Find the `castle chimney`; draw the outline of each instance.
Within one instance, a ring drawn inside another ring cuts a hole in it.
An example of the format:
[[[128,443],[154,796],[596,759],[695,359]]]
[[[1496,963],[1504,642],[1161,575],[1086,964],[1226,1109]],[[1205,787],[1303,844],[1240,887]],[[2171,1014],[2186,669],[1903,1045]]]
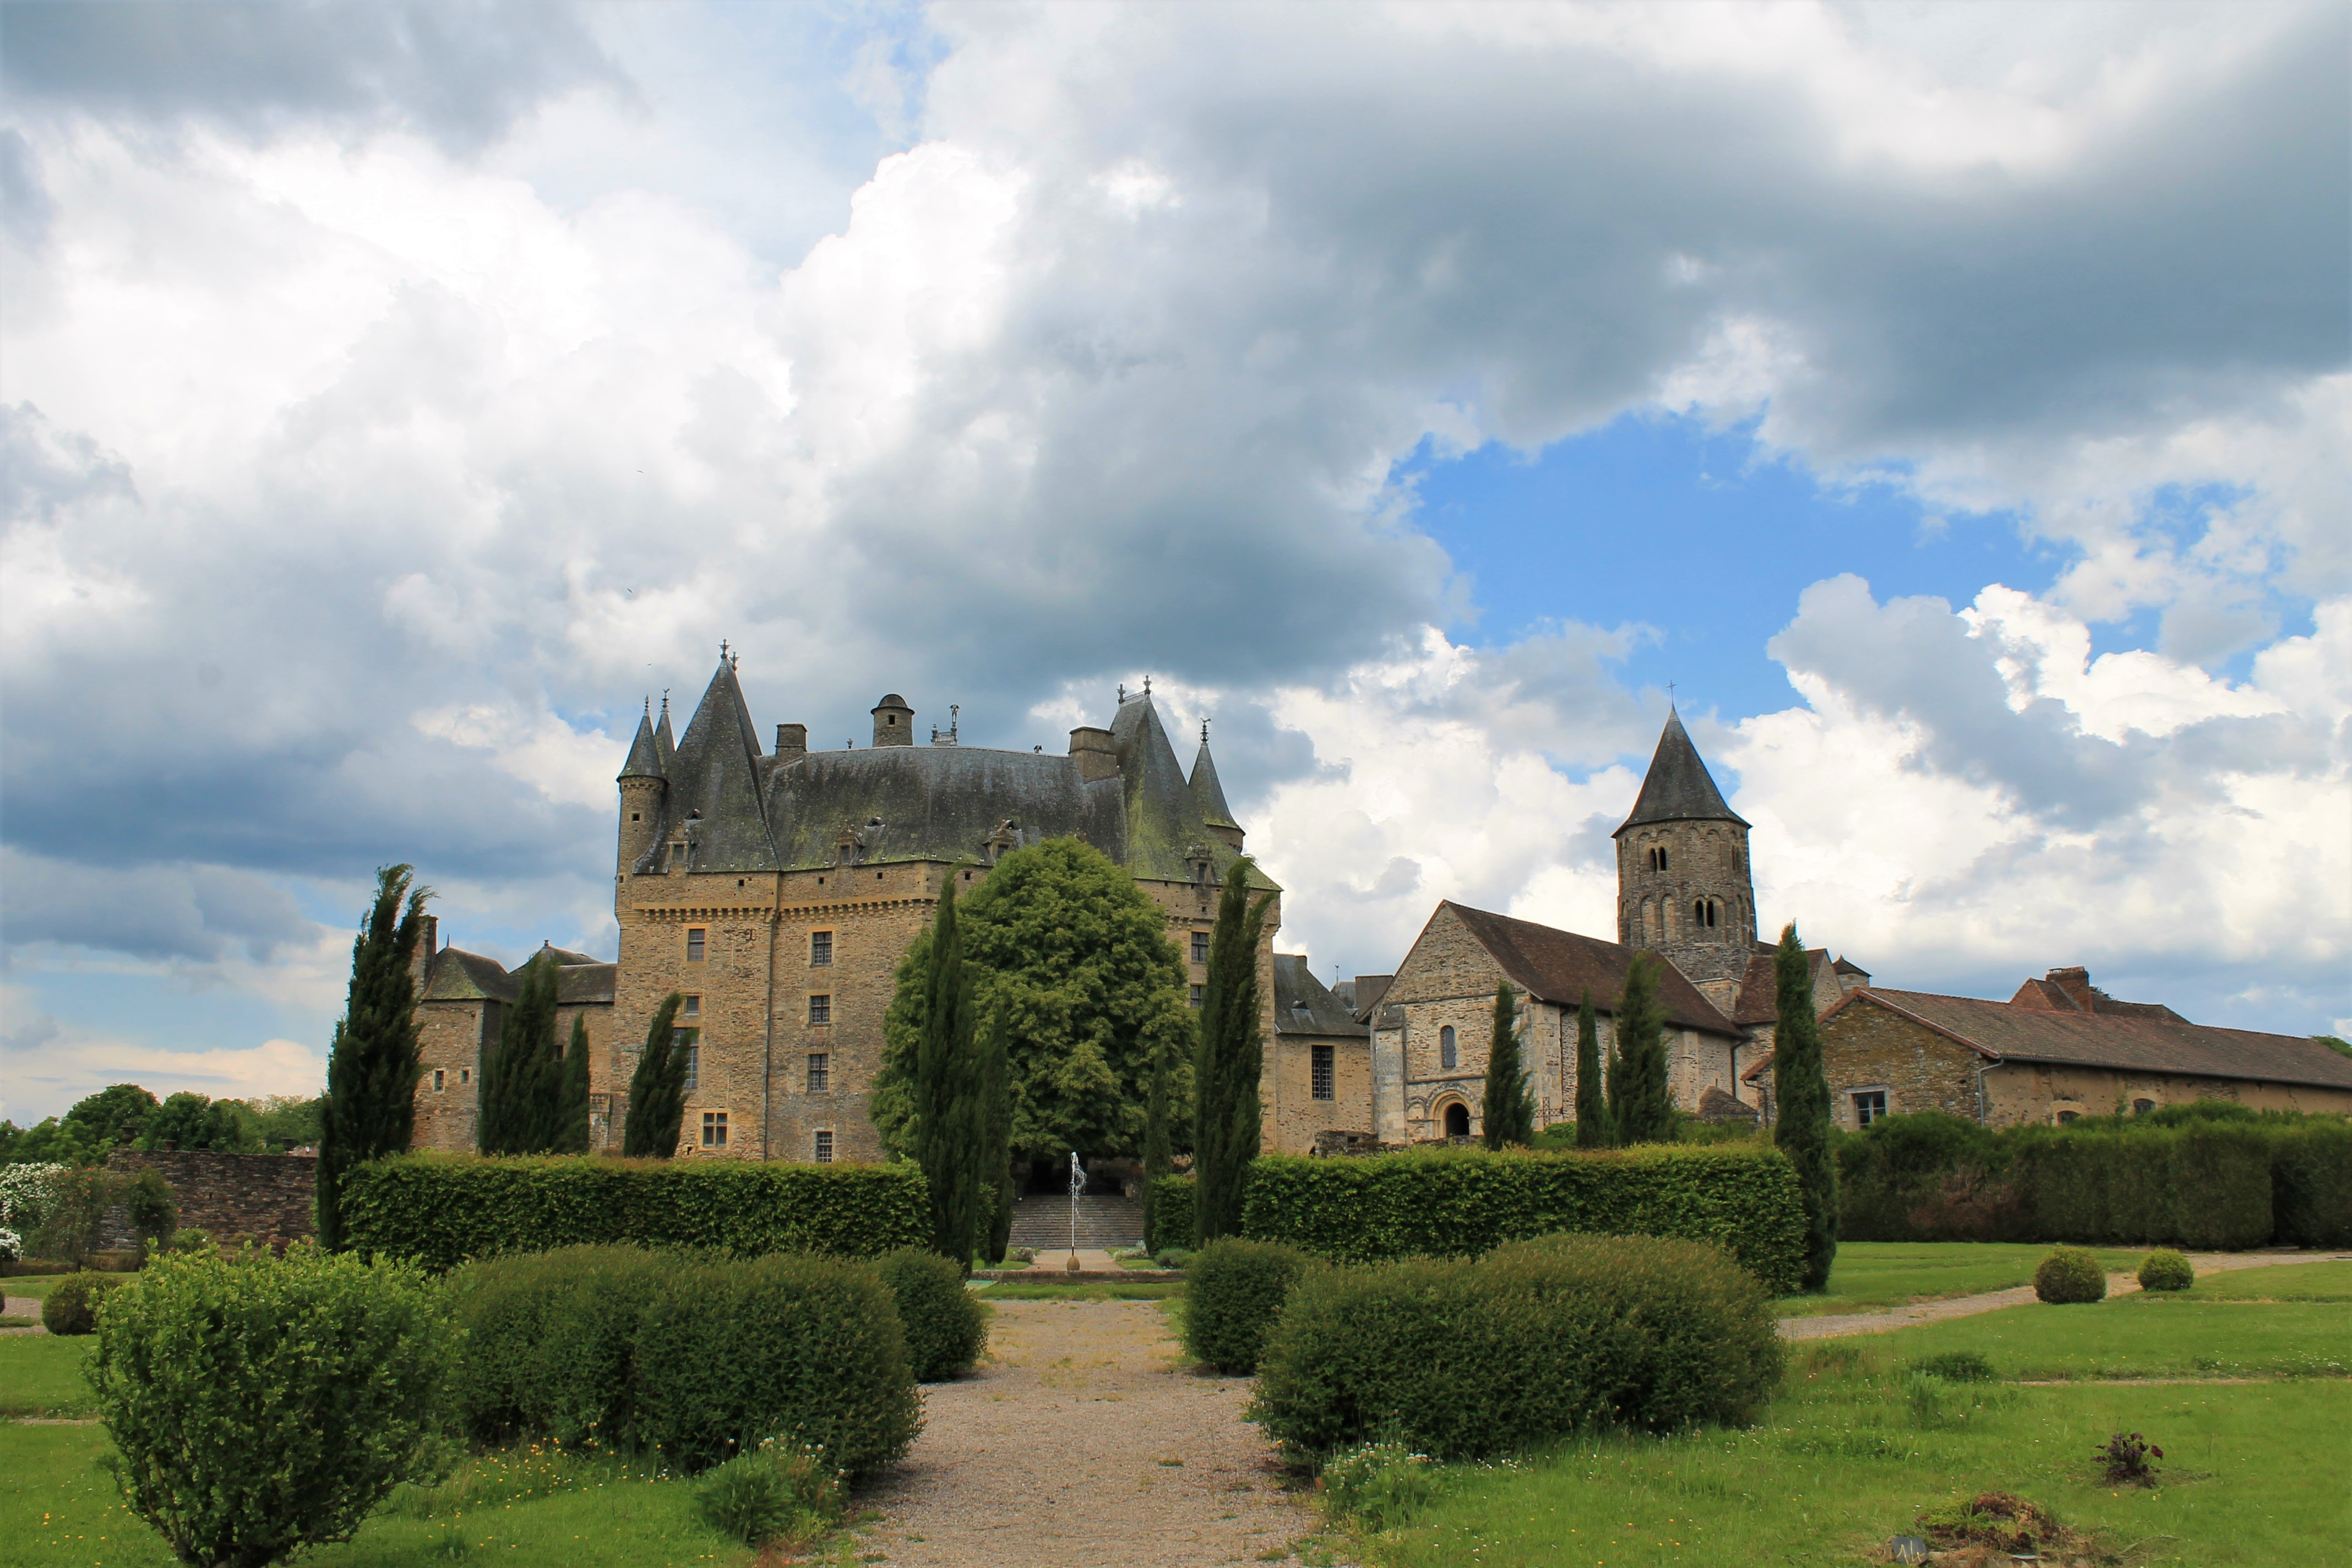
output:
[[[779,723],[776,728],[775,751],[780,763],[796,762],[807,752],[807,728],[805,724],[793,723]]]
[[[1070,731],[1069,755],[1077,762],[1081,779],[1088,782],[1116,776],[1118,769],[1114,736],[1110,731],[1097,727],[1078,727]]]

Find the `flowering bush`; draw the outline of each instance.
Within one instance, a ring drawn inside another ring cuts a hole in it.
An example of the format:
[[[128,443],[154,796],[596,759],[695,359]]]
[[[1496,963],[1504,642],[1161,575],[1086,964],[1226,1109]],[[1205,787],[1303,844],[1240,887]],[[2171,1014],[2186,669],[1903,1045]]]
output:
[[[1321,1475],[1324,1508],[1336,1521],[1351,1522],[1364,1530],[1375,1532],[1402,1524],[1433,1498],[1437,1486],[1437,1468],[1428,1456],[1412,1452],[1400,1443],[1365,1443],[1340,1452],[1327,1462]]]
[[[0,1262],[13,1262],[18,1260],[23,1255],[22,1238],[16,1231],[0,1224]]]
[[[2163,1449],[2143,1439],[2141,1434],[2118,1432],[2095,1452],[2094,1458],[2105,1466],[2105,1480],[2109,1484],[2155,1485],[2155,1472],[2148,1460],[2163,1458]]]
[[[9,1238],[5,1255],[10,1261],[22,1255],[24,1237],[38,1229],[45,1223],[55,1202],[56,1180],[70,1169],[62,1163],[21,1163],[0,1165],[0,1229]]]

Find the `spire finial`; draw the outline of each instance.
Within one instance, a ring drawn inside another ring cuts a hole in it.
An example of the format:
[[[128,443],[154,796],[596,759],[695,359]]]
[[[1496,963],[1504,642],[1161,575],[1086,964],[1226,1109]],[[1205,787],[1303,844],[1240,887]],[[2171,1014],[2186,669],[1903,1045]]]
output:
[[[1148,697],[1151,690],[1151,677],[1148,675],[1144,678],[1143,694]]]
[[[665,689],[662,703],[662,712],[667,716],[669,707],[669,689]]]
[[[644,714],[650,721],[651,713],[651,700],[648,693],[644,699]]]
[[[721,637],[721,654],[722,663],[730,658],[730,644],[727,638]]]
[[[1123,683],[1119,683],[1118,689],[1118,700],[1121,704],[1127,700],[1125,688]]]
[[[1676,688],[1675,682],[1669,681],[1670,712],[1675,709],[1675,693]]]
[[[1201,730],[1201,738],[1202,745],[1206,746],[1209,742],[1209,720],[1204,717],[1202,721]]]

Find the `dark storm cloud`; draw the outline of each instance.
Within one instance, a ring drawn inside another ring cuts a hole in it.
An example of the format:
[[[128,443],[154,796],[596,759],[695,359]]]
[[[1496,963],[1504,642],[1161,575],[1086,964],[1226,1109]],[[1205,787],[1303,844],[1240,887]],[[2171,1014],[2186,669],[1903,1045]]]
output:
[[[150,864],[121,869],[98,868],[0,847],[0,877],[9,890],[0,910],[0,939],[11,946],[44,942],[90,947],[151,959],[216,960],[239,952],[263,962],[283,946],[304,944],[313,933],[310,924],[286,890],[247,869],[221,866]]]
[[[315,122],[362,130],[404,125],[457,152],[475,149],[501,136],[511,122],[546,95],[585,82],[617,83],[619,76],[568,5],[487,0],[335,4],[324,0],[271,5],[126,0],[109,4],[11,4],[0,8],[0,81],[19,102],[66,105],[106,117],[156,121],[197,119],[257,136]]]

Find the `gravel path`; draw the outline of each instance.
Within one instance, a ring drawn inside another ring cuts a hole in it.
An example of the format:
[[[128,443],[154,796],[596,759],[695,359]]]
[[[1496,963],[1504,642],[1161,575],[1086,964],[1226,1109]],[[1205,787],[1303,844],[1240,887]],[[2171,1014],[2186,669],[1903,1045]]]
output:
[[[37,1298],[0,1296],[0,1317],[24,1317],[39,1318],[43,1301]],[[12,1335],[47,1334],[47,1331],[37,1322],[24,1326],[0,1330],[0,1334]]]
[[[2036,1301],[2034,1289],[2029,1285],[1998,1291],[1952,1298],[1865,1313],[1781,1319],[1779,1327],[1782,1337],[1795,1342],[1885,1332],[1935,1321],[1985,1313]],[[2199,1277],[2244,1268],[2341,1259],[2348,1255],[2331,1252],[2189,1254]],[[2118,1272],[2108,1275],[2108,1296],[2113,1297],[2137,1292],[2140,1288],[2133,1272]]]
[[[904,1568],[1183,1568],[1243,1562],[1295,1563],[1286,1544],[1316,1529],[1314,1515],[1284,1489],[1270,1445],[1239,1416],[1250,1394],[1250,1379],[1196,1374],[1186,1366],[1158,1304],[1146,1301],[1007,1301],[994,1303],[989,1357],[972,1377],[923,1388],[926,1427],[908,1458],[881,1476],[865,1501],[886,1518],[860,1531],[859,1552]]]

